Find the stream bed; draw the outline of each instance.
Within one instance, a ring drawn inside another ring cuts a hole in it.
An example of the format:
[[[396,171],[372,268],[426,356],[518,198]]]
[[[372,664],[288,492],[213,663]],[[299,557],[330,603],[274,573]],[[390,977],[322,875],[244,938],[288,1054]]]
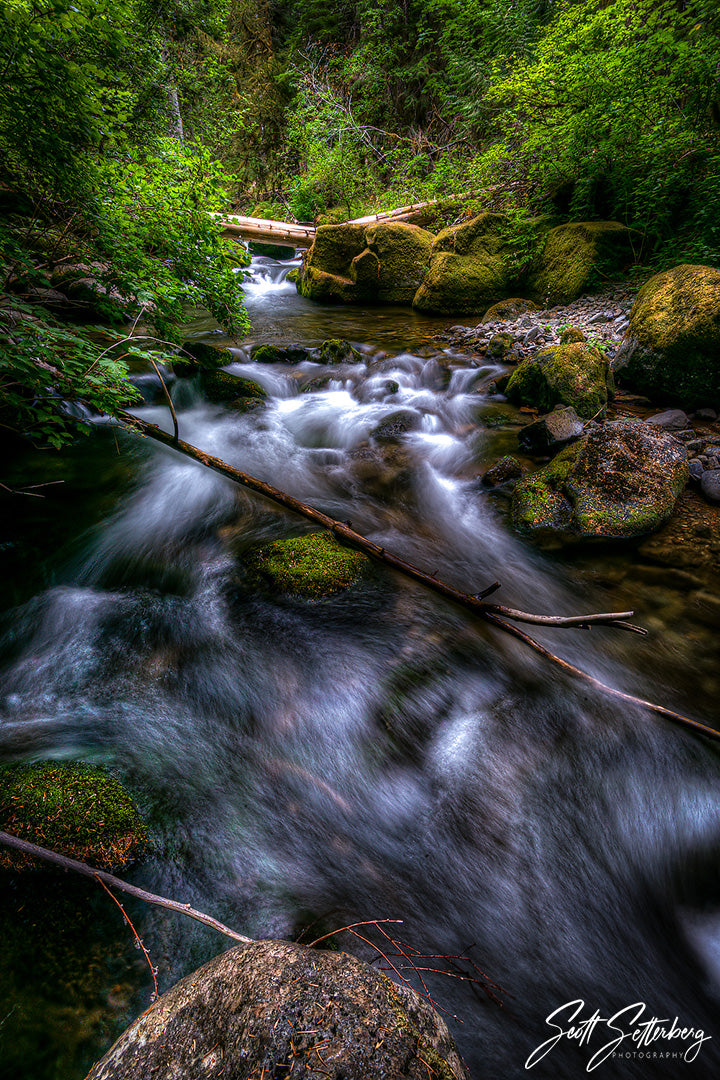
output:
[[[40,499],[15,500],[2,547],[3,599],[0,752],[1,760],[80,759],[107,765],[135,795],[153,834],[152,856],[127,875],[136,884],[205,910],[252,938],[312,938],[357,920],[402,919],[392,934],[427,957],[426,987],[444,1013],[474,1080],[583,1076],[597,1050],[616,1039],[596,1073],[628,1077],[720,1076],[720,760],[714,746],[579,684],[518,643],[395,576],[317,604],[259,595],[244,573],[246,553],[262,541],[306,533],[307,524],[169,450],[105,426],[60,458],[31,452],[12,466],[11,486],[61,481]],[[284,278],[289,265],[256,258],[245,295],[253,329],[227,370],[257,380],[268,393],[268,407],[243,414],[203,400],[195,380],[175,380],[172,391],[182,439],[302,499],[446,581],[472,594],[500,580],[499,603],[553,615],[634,608],[647,639],[607,630],[538,630],[536,639],[606,683],[718,726],[717,625],[695,598],[717,590],[714,576],[696,578],[687,560],[671,568],[641,548],[540,552],[511,533],[504,496],[481,486],[480,475],[498,457],[516,452],[521,413],[484,389],[502,369],[431,340],[451,320],[429,319],[406,309],[326,308],[302,299]],[[0,1078],[78,1080],[150,1000],[151,974],[120,914],[94,885],[46,872],[28,883],[2,877],[3,952],[0,961]],[[166,989],[230,942],[164,910],[124,904]],[[328,337],[348,338],[362,354],[362,364],[254,364],[251,343],[317,345]],[[400,409],[413,417],[401,438],[388,442],[377,432]],[[197,317],[187,336],[230,345],[206,318]],[[346,934],[341,946],[390,969],[375,950]],[[171,430],[166,407],[149,402],[138,415]],[[639,1027],[654,1019],[687,1031],[670,1038]],[[479,971],[500,988],[487,995]],[[532,1052],[557,1034],[545,1057]]]

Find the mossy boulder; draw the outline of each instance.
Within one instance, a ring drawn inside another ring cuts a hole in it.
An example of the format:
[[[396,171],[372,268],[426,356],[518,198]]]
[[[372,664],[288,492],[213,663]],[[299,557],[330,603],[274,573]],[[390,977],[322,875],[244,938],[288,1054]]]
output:
[[[585,342],[587,339],[583,331],[577,327],[567,327],[560,333],[560,344],[563,345]]]
[[[558,405],[572,406],[580,417],[589,419],[602,414],[614,389],[612,370],[606,356],[599,350],[585,343],[574,343],[543,349],[536,356],[521,362],[511,375],[505,393],[510,401],[538,408],[542,412],[548,412]]]
[[[620,382],[648,396],[691,409],[701,406],[720,407],[720,269],[685,264],[653,276],[639,291],[624,341],[615,359],[614,369]]]
[[[341,544],[328,532],[317,532],[295,538],[271,542],[255,550],[248,559],[247,566],[249,574],[272,591],[305,600],[322,600],[369,579],[375,572],[374,566],[365,555]]]
[[[316,950],[286,941],[259,941],[237,946],[215,958],[177,984],[144,1012],[126,1031],[90,1073],[87,1080],[173,1080],[180,1077],[204,1079],[295,1076],[343,1078],[347,1080],[376,1080],[405,1077],[409,1080],[470,1080],[444,1021],[426,1000],[407,987],[396,985],[369,964],[340,951]]]
[[[186,342],[181,345],[182,351],[173,362],[173,371],[177,377],[184,378],[191,377],[197,374],[199,370],[208,371],[215,371],[233,362],[233,357],[227,348],[203,342]]]
[[[433,234],[417,226],[401,222],[381,221],[367,228],[365,235],[368,251],[378,259],[378,286],[377,299],[380,303],[399,304],[410,304],[429,267],[431,250],[435,239]]]
[[[559,541],[628,540],[653,531],[669,517],[688,478],[687,458],[683,445],[667,434],[642,422],[621,420],[599,425],[580,440],[562,451],[544,468],[518,482],[512,495],[512,521],[517,530],[533,539]]]
[[[254,347],[251,351],[251,359],[255,362],[264,364],[277,363],[296,364],[312,358],[312,350],[299,345],[276,346],[267,344]]]
[[[346,339],[327,339],[321,345],[313,359],[319,363],[331,365],[347,363],[355,363],[362,362],[362,356]]]
[[[415,294],[413,305],[417,310],[445,314],[482,314],[491,306],[507,295],[512,278],[509,261],[508,220],[504,214],[484,213],[473,219],[442,230],[433,242],[428,273]]]
[[[201,386],[207,400],[215,404],[223,404],[242,411],[262,405],[267,400],[267,394],[259,384],[252,380],[236,376],[223,371],[211,372],[207,371],[202,373]]]
[[[523,314],[538,310],[538,306],[533,300],[517,297],[511,297],[495,304],[486,311],[481,321],[483,323],[506,321],[514,321]]]
[[[0,768],[0,829],[33,843],[101,869],[122,868],[142,853],[148,842],[147,833],[134,802],[121,784],[104,770],[88,764],[46,762],[13,764]],[[3,849],[0,859],[0,867],[38,865],[36,861]]]
[[[433,235],[417,226],[399,222],[381,221],[368,226],[347,224],[322,226],[317,229],[313,245],[305,255],[297,282],[298,289],[303,296],[320,301],[410,304],[428,268]]]
[[[510,351],[514,343],[513,335],[506,333],[498,333],[493,336],[488,343],[487,348],[487,355],[494,358],[500,359],[506,356]]]
[[[319,301],[332,301],[346,303],[359,302],[367,298],[368,292],[361,281],[360,285],[351,277],[351,264],[365,249],[365,226],[348,224],[318,226],[313,244],[304,255],[297,282],[298,291],[307,298]]]
[[[632,246],[634,232],[618,222],[574,222],[558,226],[548,231],[541,253],[529,273],[526,287],[529,294],[542,305],[548,307],[571,302],[590,289],[594,274],[615,272],[634,260]]]

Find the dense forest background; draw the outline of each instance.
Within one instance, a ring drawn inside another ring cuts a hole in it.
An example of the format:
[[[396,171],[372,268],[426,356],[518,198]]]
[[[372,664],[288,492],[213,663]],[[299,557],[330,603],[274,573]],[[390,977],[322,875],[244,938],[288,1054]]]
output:
[[[0,325],[6,357],[0,375],[1,423],[58,445],[71,435],[71,421],[59,419],[51,398],[79,396],[110,412],[131,399],[118,341],[106,324],[143,316],[159,342],[177,339],[188,305],[203,305],[232,333],[245,329],[235,249],[225,243],[212,213],[233,206],[258,215],[328,222],[415,201],[468,192],[471,210],[490,205],[511,209],[520,231],[525,215],[548,211],[562,219],[613,218],[639,230],[639,258],[656,266],[688,261],[720,265],[720,13],[714,0],[342,0],[333,7],[314,0],[0,0],[0,274]],[[68,324],[53,316],[50,292],[62,286],[62,269],[79,265],[90,268],[106,299],[100,311],[104,328]]]

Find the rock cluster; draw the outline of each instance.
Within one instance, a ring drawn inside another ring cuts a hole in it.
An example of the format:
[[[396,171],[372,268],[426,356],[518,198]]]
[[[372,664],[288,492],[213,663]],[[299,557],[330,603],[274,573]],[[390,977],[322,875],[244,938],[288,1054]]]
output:
[[[554,227],[547,217],[525,222],[523,233],[507,214],[487,212],[444,229],[436,236],[416,226],[385,220],[369,226],[356,224],[326,225],[318,227],[313,245],[305,254],[296,285],[301,294],[311,299],[347,303],[370,302],[411,304],[419,310],[432,313],[481,315],[501,302],[516,314],[536,302],[546,305],[571,302],[586,289],[600,264],[606,268],[623,264],[630,255],[631,231],[616,222],[571,223]]]

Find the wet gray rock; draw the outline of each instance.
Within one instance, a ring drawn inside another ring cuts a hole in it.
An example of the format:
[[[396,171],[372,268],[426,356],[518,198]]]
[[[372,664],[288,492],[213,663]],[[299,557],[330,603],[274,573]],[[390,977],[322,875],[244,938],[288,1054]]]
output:
[[[688,463],[690,479],[699,482],[703,476],[704,468],[703,462],[698,458],[693,458]]]
[[[505,456],[488,469],[484,474],[482,478],[483,485],[493,488],[501,486],[519,478],[523,472],[522,466],[513,456]]]
[[[521,448],[537,454],[544,454],[556,451],[583,435],[584,426],[573,407],[564,408],[560,407],[523,428],[519,435],[519,444]]]
[[[426,1001],[407,988],[396,985],[367,964],[346,954],[312,950],[283,941],[264,941],[236,947],[215,958],[167,992],[131,1025],[88,1076],[88,1080],[211,1080],[256,1077],[302,1076],[308,1080],[376,1080],[405,1077],[411,1080],[427,1080],[428,1064],[437,1080],[470,1080],[445,1024]]]
[[[720,469],[709,469],[703,472],[700,485],[702,493],[709,501],[720,503]]]
[[[653,425],[668,431],[682,431],[687,429],[689,422],[687,414],[683,411],[678,409],[674,409],[655,414],[647,419],[646,422]]]
[[[392,443],[400,441],[404,435],[418,428],[421,422],[421,416],[416,412],[409,409],[399,409],[391,413],[372,430],[371,435],[378,443]]]

